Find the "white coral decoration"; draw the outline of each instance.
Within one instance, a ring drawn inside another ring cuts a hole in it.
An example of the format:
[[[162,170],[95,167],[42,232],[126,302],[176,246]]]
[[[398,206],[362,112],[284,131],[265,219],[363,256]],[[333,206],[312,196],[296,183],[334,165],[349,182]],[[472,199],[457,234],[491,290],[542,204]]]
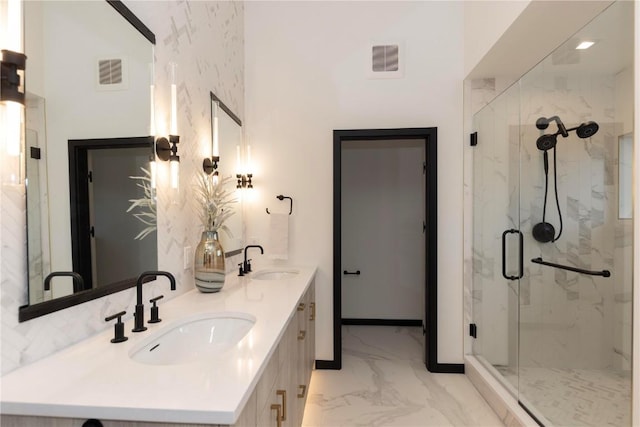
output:
[[[144,176],[129,176],[129,178],[140,181],[136,185],[143,189],[144,197],[139,199],[130,199],[131,204],[126,212],[130,212],[135,209],[139,210],[132,215],[148,226],[133,238],[136,240],[140,240],[157,230],[157,217],[156,210],[155,191],[151,186],[151,175],[149,171],[143,168],[139,168],[144,172]]]
[[[196,188],[196,200],[199,206],[198,213],[205,231],[213,231],[224,230],[232,238],[232,234],[230,230],[224,223],[227,219],[235,213],[232,206],[237,200],[233,195],[233,191],[229,191],[225,188],[232,180],[231,176],[226,177],[218,180],[212,176],[200,171],[198,178],[198,182]]]

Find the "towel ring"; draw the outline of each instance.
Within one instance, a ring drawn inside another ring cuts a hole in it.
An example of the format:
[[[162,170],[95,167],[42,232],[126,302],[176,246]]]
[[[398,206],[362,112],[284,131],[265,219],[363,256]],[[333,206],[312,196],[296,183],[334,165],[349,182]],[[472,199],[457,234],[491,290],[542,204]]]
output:
[[[282,195],[279,195],[275,197],[280,200],[289,199],[290,201],[290,210],[289,215],[293,214],[292,213],[293,201],[294,200],[290,197]],[[270,214],[269,210],[267,207],[266,210],[267,214]]]

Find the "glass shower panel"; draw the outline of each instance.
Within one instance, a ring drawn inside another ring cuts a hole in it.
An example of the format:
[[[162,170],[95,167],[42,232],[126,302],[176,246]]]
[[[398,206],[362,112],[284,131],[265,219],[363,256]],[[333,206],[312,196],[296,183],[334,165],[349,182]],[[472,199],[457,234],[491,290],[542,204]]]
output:
[[[521,146],[520,229],[524,235],[525,274],[520,286],[519,399],[544,425],[621,426],[630,424],[631,383],[632,220],[619,217],[618,200],[620,191],[618,166],[627,162],[619,157],[619,138],[632,129],[633,59],[633,2],[618,2],[609,8],[521,79]],[[536,227],[549,228],[554,227],[547,240],[533,232]],[[578,43],[587,40],[597,41],[589,50],[575,50]],[[545,174],[545,151],[548,167]]]
[[[474,129],[477,133],[478,145],[474,148],[473,173],[473,316],[477,331],[477,336],[473,343],[473,353],[515,396],[517,385],[518,303],[517,280],[507,280],[504,276],[517,277],[519,273],[518,242],[517,232],[503,233],[517,228],[519,223],[518,187],[519,183],[519,89],[517,84],[502,94],[474,116]],[[503,266],[503,238],[505,245]]]

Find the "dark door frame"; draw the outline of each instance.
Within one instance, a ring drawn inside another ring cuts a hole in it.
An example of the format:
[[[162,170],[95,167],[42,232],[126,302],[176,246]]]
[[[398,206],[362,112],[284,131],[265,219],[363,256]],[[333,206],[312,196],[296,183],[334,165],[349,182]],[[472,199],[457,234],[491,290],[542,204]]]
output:
[[[315,365],[319,369],[342,369],[342,304],[341,237],[342,228],[341,219],[341,189],[342,181],[341,172],[342,160],[341,151],[343,141],[364,140],[421,139],[425,141],[426,164],[425,231],[425,312],[426,325],[422,325],[425,338],[425,364],[430,372],[463,373],[465,367],[461,364],[442,364],[437,361],[437,241],[437,127],[421,128],[333,130],[333,243],[333,345],[334,351],[333,360],[318,360]]]
[[[84,279],[85,290],[93,289],[91,259],[91,232],[89,197],[89,179],[88,154],[89,150],[122,148],[120,149],[135,148],[149,148],[149,154],[153,154],[153,137],[125,137],[123,138],[111,138],[72,140],[68,140],[69,174],[72,256],[73,271],[79,273]],[[119,290],[135,285],[135,278],[133,279],[125,279],[112,285]]]

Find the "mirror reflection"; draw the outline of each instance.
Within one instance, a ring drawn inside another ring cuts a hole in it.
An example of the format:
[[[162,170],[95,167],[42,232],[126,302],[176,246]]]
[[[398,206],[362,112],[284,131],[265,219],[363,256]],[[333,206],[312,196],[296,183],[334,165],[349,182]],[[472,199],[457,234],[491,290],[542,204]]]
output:
[[[69,298],[74,292],[73,276],[64,275],[50,279],[50,290],[44,290],[44,280],[53,272],[76,272],[83,278],[82,300],[91,299],[132,286],[139,272],[157,269],[157,242],[155,230],[141,238],[137,236],[149,226],[139,218],[140,207],[127,212],[133,200],[145,199],[144,178],[153,146],[149,134],[150,102],[154,36],[121,2],[95,2],[31,1],[24,3],[25,31],[25,48],[28,64],[26,119],[26,150],[29,304],[33,306],[53,300],[77,301]],[[144,206],[155,213],[155,196]]]
[[[217,113],[219,149],[220,161],[217,169],[221,178],[230,176],[235,177],[237,172],[237,151],[238,147],[242,147],[243,136],[242,131],[242,121],[212,92],[210,93],[211,103],[212,145],[214,140],[214,120]],[[230,217],[224,224],[231,230],[232,236],[228,235],[224,232],[219,233],[220,242],[225,251],[226,255],[229,256],[240,251],[242,247],[242,197],[237,197],[238,201],[234,207],[235,214]]]

